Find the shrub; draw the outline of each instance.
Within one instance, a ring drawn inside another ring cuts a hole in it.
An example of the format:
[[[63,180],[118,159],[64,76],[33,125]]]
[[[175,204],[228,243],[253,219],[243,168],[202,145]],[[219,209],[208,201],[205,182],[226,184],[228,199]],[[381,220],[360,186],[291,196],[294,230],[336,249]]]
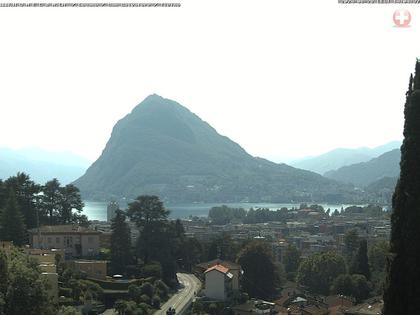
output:
[[[161,300],[159,296],[155,295],[154,295],[152,299],[151,304],[154,308],[159,309],[160,307]]]
[[[151,304],[151,299],[148,295],[144,294],[140,296],[140,301],[141,303],[145,303],[149,305]]]
[[[154,294],[154,287],[149,283],[147,282],[140,286],[140,289],[141,293],[147,295],[151,299]]]

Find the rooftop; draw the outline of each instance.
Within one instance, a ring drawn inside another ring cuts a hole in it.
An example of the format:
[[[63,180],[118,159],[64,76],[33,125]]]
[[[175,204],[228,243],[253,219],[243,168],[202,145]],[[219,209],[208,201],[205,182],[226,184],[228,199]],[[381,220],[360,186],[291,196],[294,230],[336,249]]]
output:
[[[232,262],[226,261],[219,259],[215,259],[213,260],[196,265],[201,268],[206,270],[211,267],[217,265],[221,265],[229,269],[238,270],[240,270],[240,265],[237,264]]]
[[[229,272],[229,268],[226,267],[222,265],[217,264],[219,265],[215,265],[209,268],[204,272],[207,273],[214,270],[218,271],[224,274],[228,274]]]
[[[101,232],[97,231],[91,229],[76,225],[54,225],[52,226],[41,226],[39,229],[42,234],[101,234]],[[38,232],[38,228],[28,230],[30,234],[37,234]]]

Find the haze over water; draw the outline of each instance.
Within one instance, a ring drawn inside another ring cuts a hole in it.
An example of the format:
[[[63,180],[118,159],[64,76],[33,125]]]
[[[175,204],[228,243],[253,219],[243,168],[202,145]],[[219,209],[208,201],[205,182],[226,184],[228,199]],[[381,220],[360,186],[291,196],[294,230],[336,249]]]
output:
[[[294,207],[296,208],[300,207],[300,203],[196,203],[198,204],[190,203],[192,204],[170,205],[165,205],[166,208],[170,210],[170,218],[176,219],[178,218],[182,219],[187,218],[190,216],[207,217],[209,211],[212,207],[219,206],[223,204],[233,208],[243,208],[247,210],[251,208],[257,209],[258,208],[267,208],[274,211],[283,207],[290,209]],[[83,212],[88,218],[90,220],[106,221],[107,217],[107,202],[84,201],[85,205]],[[325,209],[330,208],[332,212],[336,209],[340,211],[342,207],[345,208],[352,205],[344,204],[319,204]],[[121,208],[125,210],[126,205],[119,204]]]

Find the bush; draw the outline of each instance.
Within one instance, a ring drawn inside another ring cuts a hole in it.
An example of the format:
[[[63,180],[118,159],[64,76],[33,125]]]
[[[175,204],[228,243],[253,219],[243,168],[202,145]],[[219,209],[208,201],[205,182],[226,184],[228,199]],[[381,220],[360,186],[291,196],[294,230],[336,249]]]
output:
[[[141,269],[142,275],[142,277],[146,278],[151,277],[158,278],[158,279],[162,277],[162,269],[160,263],[155,262],[146,265]]]
[[[145,294],[146,295],[151,299],[154,294],[154,287],[149,283],[147,282],[140,286],[140,288],[141,294]]]
[[[158,280],[154,282],[155,292],[161,299],[167,299],[167,298],[169,294],[169,288],[162,280]]]
[[[151,304],[151,299],[148,295],[144,294],[140,296],[140,301],[141,303],[145,303],[149,305]]]
[[[354,297],[358,303],[359,302],[369,297],[370,290],[370,285],[365,276],[363,275],[355,274],[351,275],[345,274],[346,275],[341,275],[336,278],[333,283],[332,288],[332,293],[345,295]]]
[[[159,296],[155,295],[154,295],[152,299],[151,304],[154,308],[159,309],[160,307],[161,300]]]
[[[140,302],[141,291],[139,286],[135,285],[130,285],[128,288],[128,293],[131,298],[132,299],[138,303]]]

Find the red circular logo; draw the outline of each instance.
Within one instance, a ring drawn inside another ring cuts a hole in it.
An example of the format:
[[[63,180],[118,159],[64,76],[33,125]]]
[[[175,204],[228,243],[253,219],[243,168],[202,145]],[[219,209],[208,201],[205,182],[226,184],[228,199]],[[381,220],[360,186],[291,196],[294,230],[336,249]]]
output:
[[[397,27],[408,27],[411,21],[411,15],[409,11],[407,10],[396,10],[393,15],[393,18],[394,22]]]

